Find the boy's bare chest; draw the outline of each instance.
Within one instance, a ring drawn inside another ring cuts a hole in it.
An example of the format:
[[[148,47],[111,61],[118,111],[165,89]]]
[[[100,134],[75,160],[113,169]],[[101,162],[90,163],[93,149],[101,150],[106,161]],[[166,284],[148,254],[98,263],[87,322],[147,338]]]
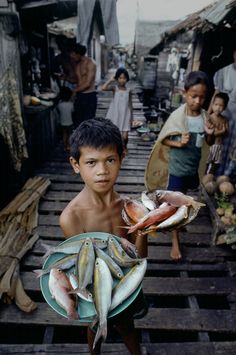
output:
[[[83,216],[83,227],[86,232],[95,232],[97,231],[109,233],[122,236],[126,235],[127,230],[120,227],[125,225],[121,215],[121,210],[119,206],[114,206],[109,208],[102,207],[94,208],[91,210],[84,211]]]

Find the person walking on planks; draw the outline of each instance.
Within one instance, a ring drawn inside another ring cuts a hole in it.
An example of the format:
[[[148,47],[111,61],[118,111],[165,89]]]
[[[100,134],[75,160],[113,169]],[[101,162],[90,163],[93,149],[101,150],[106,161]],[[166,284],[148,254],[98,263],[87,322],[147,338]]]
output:
[[[74,103],[74,114],[73,119],[75,128],[84,121],[95,117],[97,105],[97,94],[95,86],[96,72],[96,64],[93,59],[85,55],[86,53],[86,47],[76,42],[72,47],[68,49],[71,59],[75,61],[75,71],[77,79],[77,86],[73,90],[76,95]]]
[[[209,84],[208,76],[203,71],[195,71],[189,73],[185,81],[185,97],[186,103],[182,105],[170,115],[162,129],[150,155],[145,174],[145,184],[148,190],[164,189],[186,193],[190,189],[196,189],[199,185],[199,174],[204,174],[205,168],[205,164],[208,151],[206,143],[212,144],[213,126],[209,115],[202,107],[207,95]],[[172,233],[172,247],[170,255],[172,259],[178,260],[182,257],[179,245],[178,233],[176,229]]]
[[[99,231],[113,234],[128,239],[127,229],[123,228],[126,225],[122,218],[121,213],[125,201],[114,190],[114,186],[120,169],[122,160],[124,156],[122,138],[119,129],[109,120],[101,118],[84,121],[73,133],[70,140],[70,151],[71,153],[70,162],[75,173],[80,175],[85,184],[82,190],[66,207],[63,211],[60,217],[60,225],[66,238],[82,233]],[[141,291],[136,299],[132,302],[130,306],[116,316],[108,319],[108,329],[112,327],[119,331],[124,340],[125,344],[132,355],[140,355],[141,351],[136,331],[134,327],[134,317],[141,318],[147,313],[147,306]],[[147,237],[140,235],[133,235],[129,240],[135,244],[140,257],[147,257]],[[101,341],[99,341],[93,350],[93,344],[95,336],[95,330],[92,326],[87,328],[88,343],[91,355],[100,354]]]
[[[125,153],[127,153],[128,136],[128,132],[129,132],[131,128],[132,116],[132,96],[130,88],[127,88],[126,85],[129,80],[129,76],[128,71],[124,68],[120,67],[116,72],[115,76],[110,79],[102,86],[102,90],[107,91],[113,91],[113,98],[110,104],[106,117],[109,119],[120,129],[124,143]],[[116,81],[118,85],[110,85]]]

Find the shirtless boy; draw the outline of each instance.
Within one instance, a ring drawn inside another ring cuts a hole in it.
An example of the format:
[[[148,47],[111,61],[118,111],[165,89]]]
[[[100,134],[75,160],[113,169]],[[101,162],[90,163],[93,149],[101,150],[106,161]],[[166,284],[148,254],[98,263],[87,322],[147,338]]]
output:
[[[97,104],[97,95],[95,86],[96,72],[96,64],[93,59],[85,55],[86,51],[86,47],[82,45],[77,43],[70,50],[70,57],[75,63],[75,72],[77,79],[77,85],[74,89],[74,92],[76,95],[74,106],[74,123],[75,129],[81,122],[95,117],[96,110]]]
[[[121,211],[123,207],[124,201],[114,189],[114,185],[118,176],[124,154],[123,149],[122,138],[119,129],[109,119],[91,119],[84,122],[74,131],[71,137],[70,145],[71,153],[70,162],[75,173],[80,175],[85,185],[81,192],[69,203],[60,216],[60,225],[64,233],[65,239],[81,233],[90,232],[105,232],[114,234],[121,237],[128,238],[126,229],[120,227],[125,225],[121,215]],[[141,302],[136,306],[135,312],[131,311],[130,307],[134,305],[139,297],[125,310],[118,315],[109,319],[108,324],[108,328],[112,326],[119,331],[122,336],[127,347],[131,354],[136,355],[141,355],[140,347],[134,324],[133,317],[134,313],[140,312],[144,314],[147,310]],[[129,240],[135,244],[140,256],[147,257],[147,238],[143,236],[139,235],[133,236]],[[87,332],[89,349],[92,355],[100,354],[100,349],[101,343],[97,343],[95,348],[92,349],[95,333],[89,326]]]

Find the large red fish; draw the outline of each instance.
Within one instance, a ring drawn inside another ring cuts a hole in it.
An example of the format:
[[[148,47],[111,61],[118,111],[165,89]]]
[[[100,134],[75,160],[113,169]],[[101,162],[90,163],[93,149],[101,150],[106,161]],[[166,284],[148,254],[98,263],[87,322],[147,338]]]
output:
[[[52,268],[49,275],[49,289],[51,293],[52,296],[58,304],[60,306],[66,311],[68,319],[78,319],[78,315],[76,311],[75,305],[75,301],[72,295],[70,295],[70,291],[72,290],[72,287],[68,277],[61,269],[56,268]]]
[[[164,220],[174,214],[177,208],[174,206],[170,205],[166,205],[158,208],[149,212],[134,225],[129,228],[128,234],[132,233],[138,230],[141,230]]]
[[[131,220],[136,223],[148,213],[149,211],[142,203],[136,200],[127,199],[124,203],[124,209],[126,213]]]

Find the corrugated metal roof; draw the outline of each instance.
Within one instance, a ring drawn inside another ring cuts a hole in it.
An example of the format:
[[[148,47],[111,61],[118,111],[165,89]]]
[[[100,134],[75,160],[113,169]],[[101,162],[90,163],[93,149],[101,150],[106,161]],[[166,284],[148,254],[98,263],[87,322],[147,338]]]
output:
[[[204,32],[214,27],[219,24],[236,5],[236,0],[220,0],[213,3],[204,8],[199,11],[189,15],[182,21],[165,33],[165,38],[167,38],[177,34],[179,32],[183,32],[187,31],[191,29],[198,29]]]
[[[216,25],[220,23],[225,17],[232,8],[233,7],[236,5],[236,0],[221,0],[211,7],[205,12],[200,14],[200,18],[204,21],[204,20]]]

